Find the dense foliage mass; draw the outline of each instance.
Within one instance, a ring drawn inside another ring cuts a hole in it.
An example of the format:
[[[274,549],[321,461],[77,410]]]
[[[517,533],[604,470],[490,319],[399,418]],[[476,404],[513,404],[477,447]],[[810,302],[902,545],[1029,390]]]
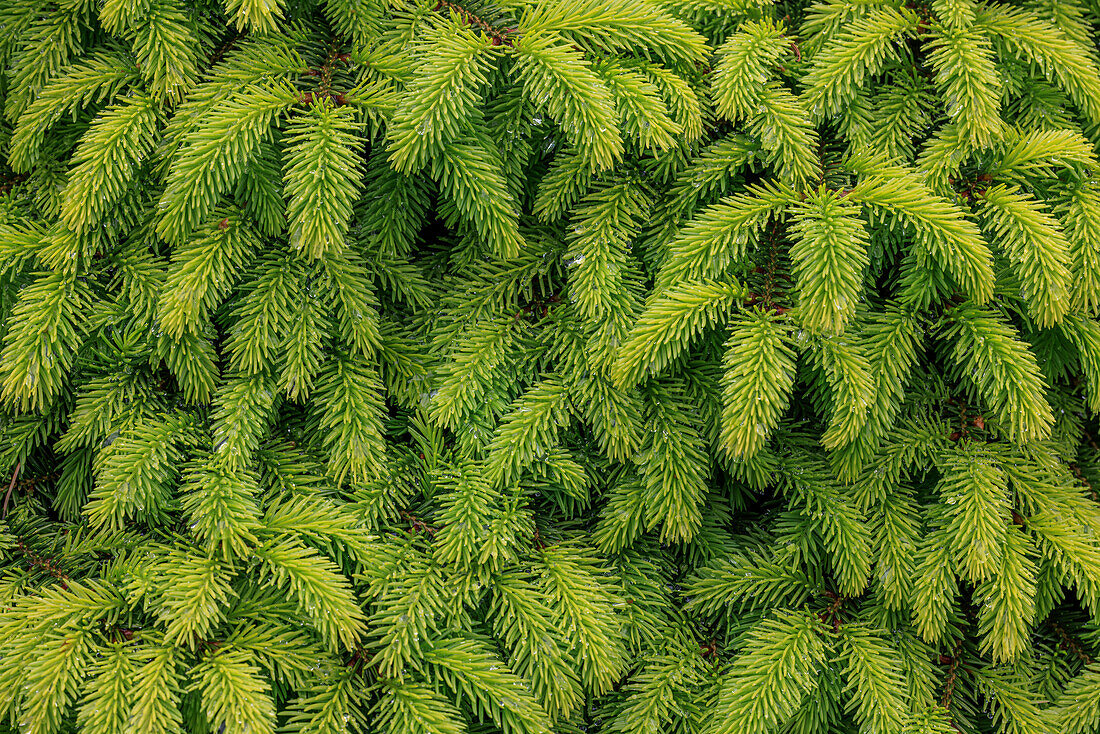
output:
[[[831,0],[816,4],[721,0],[1,0],[0,5],[0,495],[0,730],[36,734],[476,733],[992,732],[1081,734],[1100,731],[1100,321],[1100,74],[1095,1]]]

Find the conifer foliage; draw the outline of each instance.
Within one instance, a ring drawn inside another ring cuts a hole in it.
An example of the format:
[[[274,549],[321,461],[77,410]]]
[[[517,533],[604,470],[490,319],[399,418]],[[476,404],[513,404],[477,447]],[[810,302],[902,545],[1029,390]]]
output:
[[[654,733],[1082,734],[1100,731],[1100,179],[1100,5],[1090,0],[823,0],[817,3],[715,0],[3,0],[0,24],[0,730],[27,734]]]

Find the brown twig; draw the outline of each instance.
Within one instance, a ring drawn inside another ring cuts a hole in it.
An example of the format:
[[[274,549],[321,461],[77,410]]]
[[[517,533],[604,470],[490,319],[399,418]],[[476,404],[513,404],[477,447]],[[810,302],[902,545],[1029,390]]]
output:
[[[351,64],[351,58],[349,54],[340,52],[339,39],[333,38],[330,43],[325,59],[319,67],[305,69],[303,75],[317,78],[315,90],[303,93],[298,100],[302,105],[310,105],[316,100],[327,99],[337,106],[342,106],[348,103],[347,98],[341,93],[332,90],[334,66],[338,62]]]
[[[210,67],[220,62],[224,55],[228,52],[230,48],[247,34],[243,32],[237,32],[228,39],[211,54],[207,61],[207,66]]]
[[[28,178],[28,174],[14,174],[8,175],[0,176],[0,196],[8,194],[12,187],[22,182]]]
[[[1079,643],[1057,622],[1051,622],[1052,628],[1057,632],[1061,639],[1061,647],[1073,653],[1083,664],[1088,665],[1093,662],[1092,658],[1087,654]]]
[[[764,287],[764,298],[766,308],[770,311],[775,309],[775,305],[773,301],[775,287],[776,277],[778,250],[778,223],[773,221],[768,242],[768,262]]]
[[[940,655],[940,663],[948,665],[948,671],[945,680],[943,693],[941,697],[941,706],[945,709],[950,709],[957,680],[960,661],[959,656],[962,646],[962,640],[959,640],[955,646],[951,656]]]
[[[10,482],[3,501],[2,511],[0,509],[0,518],[5,518],[7,514],[8,510],[9,501],[23,466],[23,460],[20,460],[17,465]]]
[[[1100,495],[1084,475],[1078,464],[1069,464],[1070,468],[1079,481],[1089,492],[1093,500],[1100,502]]]
[[[447,0],[438,0],[435,10],[439,12],[447,8],[457,13],[467,25],[478,27],[490,38],[494,46],[507,45],[512,47],[513,43],[510,36],[515,32],[516,28],[502,29],[496,27],[457,3]]]
[[[67,590],[68,586],[69,577],[62,571],[54,560],[48,557],[39,555],[27,547],[22,539],[18,539],[16,545],[32,567],[42,568],[52,576],[60,581],[63,588]]]
[[[783,290],[780,285],[779,281],[785,281],[789,282],[789,278],[779,272],[778,256],[779,252],[778,247],[780,235],[777,223],[773,222],[765,238],[768,245],[768,258],[767,265],[758,265],[753,269],[753,273],[764,276],[760,293],[750,291],[745,294],[743,305],[748,308],[760,305],[767,311],[782,315],[789,309],[775,304],[775,300],[783,295]]]
[[[1090,446],[1095,452],[1100,452],[1100,445],[1098,445],[1095,439],[1092,435],[1088,430],[1083,428],[1082,432]]]
[[[358,670],[372,662],[373,656],[369,653],[363,650],[362,647],[357,645],[352,652],[345,663],[346,667]]]
[[[823,595],[832,600],[830,605],[827,611],[820,613],[819,617],[823,623],[830,625],[834,633],[838,632],[839,628],[843,621],[840,614],[841,608],[847,598],[830,590],[824,590]]]
[[[403,509],[399,514],[410,523],[413,531],[418,533],[424,531],[433,536],[438,532],[438,528],[432,527],[417,516]]]

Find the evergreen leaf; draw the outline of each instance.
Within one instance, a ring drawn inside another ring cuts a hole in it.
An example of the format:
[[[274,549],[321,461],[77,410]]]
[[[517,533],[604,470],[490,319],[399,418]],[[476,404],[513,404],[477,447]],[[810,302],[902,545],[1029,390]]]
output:
[[[359,196],[358,185],[361,175],[361,166],[357,149],[358,143],[353,133],[357,126],[349,108],[332,106],[328,101],[312,103],[307,113],[291,120],[283,137],[286,148],[284,168],[284,190],[287,201],[286,213],[290,244],[308,259],[324,259],[329,253],[342,251],[352,208]]]
[[[1069,245],[1053,217],[1037,209],[1028,195],[1015,192],[1004,186],[999,186],[986,191],[983,196],[983,212],[1012,264],[1021,283],[1021,297],[1027,304],[1028,310],[1040,327],[1047,327],[1060,322],[1068,308],[1071,283]]]
[[[858,285],[862,280],[862,271],[868,263],[866,252],[868,238],[862,224],[855,216],[855,208],[846,206],[831,192],[820,190],[794,210],[793,231],[798,239],[789,252],[793,260],[799,294],[798,315],[807,329],[842,334],[848,321],[854,316],[858,297]]]
[[[952,319],[944,335],[955,340],[952,358],[962,374],[997,416],[1010,439],[1022,442],[1046,436],[1054,419],[1044,395],[1044,390],[1035,358],[1025,345],[1018,340],[1015,330],[993,312],[963,305],[952,312]]]
[[[725,676],[712,719],[719,734],[734,732],[766,732],[775,724],[785,722],[793,716],[804,698],[816,688],[821,667],[825,659],[825,646],[821,637],[822,623],[812,615],[785,610],[763,621],[747,640],[730,673]]]
[[[737,321],[731,329],[723,364],[725,370],[722,380],[723,400],[721,446],[728,456],[750,458],[760,452],[769,435],[776,427],[782,414],[786,410],[794,380],[795,354],[788,344],[784,328],[774,315],[757,309]]]
[[[617,385],[623,387],[637,385],[648,373],[653,374],[663,370],[706,328],[720,322],[731,308],[743,295],[742,288],[732,283],[706,281],[673,287],[650,300],[611,368],[611,375]]]

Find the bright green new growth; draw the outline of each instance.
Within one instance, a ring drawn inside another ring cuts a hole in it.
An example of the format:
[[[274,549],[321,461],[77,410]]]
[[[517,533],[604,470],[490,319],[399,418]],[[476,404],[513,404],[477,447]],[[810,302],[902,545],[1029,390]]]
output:
[[[1087,734],[1100,731],[1100,181],[1100,4],[1083,0],[791,1],[711,0],[5,0],[0,18],[0,734],[596,734]]]

